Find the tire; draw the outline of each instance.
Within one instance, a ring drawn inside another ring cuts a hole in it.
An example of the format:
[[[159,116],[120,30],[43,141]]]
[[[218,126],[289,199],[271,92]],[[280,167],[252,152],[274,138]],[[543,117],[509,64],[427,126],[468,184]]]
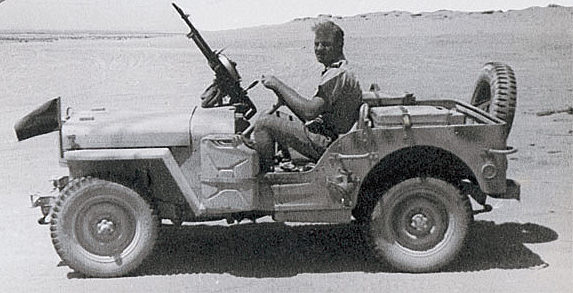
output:
[[[511,67],[505,64],[497,62],[491,62],[484,65],[479,75],[471,100],[471,104],[481,109],[506,122],[505,130],[508,135],[510,132],[515,115],[517,94],[517,90],[515,74]]]
[[[72,269],[88,276],[97,277],[114,277],[126,275],[136,269],[151,252],[157,238],[159,222],[149,205],[141,196],[134,191],[122,185],[116,183],[94,178],[74,179],[63,189],[54,206],[51,224],[51,237],[55,250],[64,262]]]
[[[418,178],[407,179],[395,185],[379,198],[369,216],[366,232],[366,238],[375,255],[379,261],[388,263],[396,269],[407,272],[429,272],[438,270],[453,260],[459,253],[462,248],[473,217],[468,197],[461,194],[459,190],[447,182],[433,178]]]

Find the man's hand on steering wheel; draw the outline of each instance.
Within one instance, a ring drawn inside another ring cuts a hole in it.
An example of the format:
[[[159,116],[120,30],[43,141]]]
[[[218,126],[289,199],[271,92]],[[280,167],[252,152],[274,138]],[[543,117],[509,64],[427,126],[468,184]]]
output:
[[[272,90],[276,90],[278,87],[282,82],[277,78],[273,75],[262,75],[260,80],[263,85],[267,88],[271,89]]]
[[[278,89],[282,85],[283,85],[282,81],[273,75],[262,75],[260,81],[265,87],[273,91],[276,95],[278,99],[277,106],[281,106],[286,104],[280,93]]]
[[[320,114],[324,112],[325,103],[324,99],[319,96],[313,96],[312,98],[308,99],[301,95],[292,88],[285,84],[279,79],[272,75],[262,75],[261,80],[262,84],[267,88],[271,89],[275,93],[279,100],[277,104],[278,106],[282,105],[286,105],[293,113],[297,117],[302,121],[308,121],[314,119]]]

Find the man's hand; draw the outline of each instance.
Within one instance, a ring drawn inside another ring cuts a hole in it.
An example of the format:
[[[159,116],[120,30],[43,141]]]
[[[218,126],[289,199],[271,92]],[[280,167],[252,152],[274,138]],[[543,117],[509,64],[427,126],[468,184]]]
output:
[[[284,104],[302,121],[308,121],[315,118],[324,111],[325,102],[323,98],[316,96],[308,99],[300,95],[293,89],[285,84],[273,75],[263,75],[260,81],[266,88],[270,89],[275,93],[279,100],[279,105]]]
[[[274,91],[276,91],[282,83],[282,81],[281,81],[273,75],[262,75],[260,82],[261,80],[261,82],[265,87]]]
[[[279,89],[282,85],[284,88],[284,85],[282,81],[281,81],[273,75],[262,75],[261,78],[260,82],[267,88],[273,91],[277,97],[278,99],[278,104],[276,105],[280,106],[285,104],[282,94]]]

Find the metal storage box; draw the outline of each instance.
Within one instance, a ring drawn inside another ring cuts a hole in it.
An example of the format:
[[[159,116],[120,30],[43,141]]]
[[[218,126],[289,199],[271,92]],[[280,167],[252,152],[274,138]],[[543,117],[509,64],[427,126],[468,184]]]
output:
[[[373,122],[373,127],[396,126],[401,126],[405,124],[405,119],[409,119],[412,126],[421,125],[451,125],[464,124],[465,120],[465,117],[462,113],[442,107],[436,106],[416,105],[418,106],[406,106],[396,106],[374,107],[370,109],[370,116]]]

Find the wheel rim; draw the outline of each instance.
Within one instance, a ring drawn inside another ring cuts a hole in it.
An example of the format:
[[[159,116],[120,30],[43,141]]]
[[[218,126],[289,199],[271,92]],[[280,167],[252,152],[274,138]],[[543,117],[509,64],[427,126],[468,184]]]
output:
[[[79,244],[88,252],[96,256],[117,256],[126,251],[136,236],[137,225],[135,213],[129,205],[122,201],[113,199],[109,196],[102,196],[93,199],[85,203],[77,214],[78,216],[75,222],[74,229],[74,233]]]
[[[430,193],[418,193],[407,197],[398,203],[391,216],[392,219],[396,219],[392,225],[392,233],[395,239],[402,247],[415,251],[427,251],[437,247],[444,239],[448,226],[448,213],[442,203],[438,201]]]

